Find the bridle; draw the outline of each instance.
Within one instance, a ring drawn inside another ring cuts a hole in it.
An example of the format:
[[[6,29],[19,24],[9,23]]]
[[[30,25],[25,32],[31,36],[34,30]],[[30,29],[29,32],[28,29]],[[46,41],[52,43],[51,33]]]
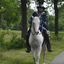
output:
[[[43,29],[42,29],[42,31],[40,32],[39,30],[38,32],[35,32],[35,27],[34,27],[34,23],[32,23],[32,25],[31,26],[33,27],[34,30],[34,32],[36,33],[37,36],[38,34],[42,34],[43,31]],[[32,35],[36,35],[31,31]],[[43,25],[42,25],[42,28],[43,28]],[[32,21],[33,22],[33,21]]]

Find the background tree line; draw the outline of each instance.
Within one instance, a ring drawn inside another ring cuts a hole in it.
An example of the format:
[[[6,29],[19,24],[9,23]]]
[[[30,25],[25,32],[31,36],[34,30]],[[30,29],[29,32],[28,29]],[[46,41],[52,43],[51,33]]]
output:
[[[31,15],[34,11],[29,8],[30,0],[13,0],[15,1],[11,0],[6,1],[8,0],[6,0],[2,1],[4,0],[0,0],[0,28],[4,29],[8,29],[6,30],[9,31],[9,29],[14,30],[21,30],[22,32],[22,37],[24,37],[27,31],[27,27],[29,26],[28,19],[29,19]],[[36,0],[35,2],[38,4],[43,4],[45,2],[49,4],[51,4],[51,7],[54,3],[55,15],[56,16],[52,16],[48,14],[49,20],[49,25],[48,26],[50,31],[55,31],[55,34],[57,34],[59,29],[59,31],[63,31],[64,30],[63,25],[64,27],[64,20],[63,22],[64,18],[64,6],[63,4],[62,6],[62,1],[64,1],[64,0],[60,0],[56,0],[56,3],[55,0],[45,0],[47,1],[43,0]],[[61,5],[60,7],[57,7],[57,5]],[[57,13],[58,11],[59,9],[59,14]],[[27,4],[28,7],[26,7]]]
[[[58,30],[60,31],[64,31],[64,10],[60,13],[59,19],[59,23],[58,26],[59,24]],[[17,21],[19,22],[11,23],[9,25],[9,29],[12,30],[21,30],[22,28],[21,24],[21,20]],[[54,16],[48,15],[49,21],[48,27],[50,31],[54,31],[55,29],[54,22],[55,24],[54,20]],[[27,11],[28,15],[27,16],[27,27],[29,27],[29,25],[28,21],[31,15],[34,11],[30,9],[28,10]],[[7,28],[7,21],[3,19],[2,18],[2,22],[1,25],[3,30],[6,30]],[[2,17],[5,17],[3,15],[2,13]],[[20,15],[20,20],[21,18],[21,13]]]

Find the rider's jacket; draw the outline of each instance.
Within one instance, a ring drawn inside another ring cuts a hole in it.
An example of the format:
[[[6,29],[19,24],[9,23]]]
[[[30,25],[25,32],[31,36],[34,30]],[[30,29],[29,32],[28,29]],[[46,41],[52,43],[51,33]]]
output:
[[[44,21],[40,23],[43,24],[46,29],[48,29],[48,27],[47,27],[49,20],[48,22],[48,17],[46,13],[44,12],[42,12],[40,19],[40,20]],[[34,16],[38,16],[38,12],[39,11],[35,12],[31,15],[33,16],[36,17]],[[30,17],[29,21],[30,25],[32,23],[32,19],[34,18]]]

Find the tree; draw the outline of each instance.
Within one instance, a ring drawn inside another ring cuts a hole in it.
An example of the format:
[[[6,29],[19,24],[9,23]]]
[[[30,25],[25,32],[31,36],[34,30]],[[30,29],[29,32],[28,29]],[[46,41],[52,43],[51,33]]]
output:
[[[58,7],[57,6],[58,0],[54,0],[54,4],[55,14],[55,34],[57,37],[58,31]]]
[[[12,1],[8,0],[9,1],[6,0],[6,2],[5,7],[4,5],[5,10],[3,14],[3,19],[7,21],[7,34],[9,31],[9,25],[10,23],[14,23],[18,21],[19,17],[18,4],[19,6],[18,1],[14,0],[15,1],[10,0]]]
[[[44,2],[44,0],[37,0],[39,5],[43,4]]]
[[[1,11],[0,13],[0,29],[1,27]],[[1,8],[0,7],[0,9],[1,9]]]
[[[26,6],[27,0],[21,0],[21,4],[22,14],[22,38],[24,38],[26,33],[27,33],[27,7]]]
[[[6,3],[4,3],[6,1],[4,0],[4,2],[2,0],[0,0],[0,29],[1,27],[1,14],[4,10],[3,6],[5,5],[2,5]]]

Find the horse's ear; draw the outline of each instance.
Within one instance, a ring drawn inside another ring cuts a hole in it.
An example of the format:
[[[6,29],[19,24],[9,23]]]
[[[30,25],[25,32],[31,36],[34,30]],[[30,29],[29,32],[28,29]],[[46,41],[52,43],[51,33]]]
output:
[[[34,18],[34,16],[30,16],[33,18]]]

